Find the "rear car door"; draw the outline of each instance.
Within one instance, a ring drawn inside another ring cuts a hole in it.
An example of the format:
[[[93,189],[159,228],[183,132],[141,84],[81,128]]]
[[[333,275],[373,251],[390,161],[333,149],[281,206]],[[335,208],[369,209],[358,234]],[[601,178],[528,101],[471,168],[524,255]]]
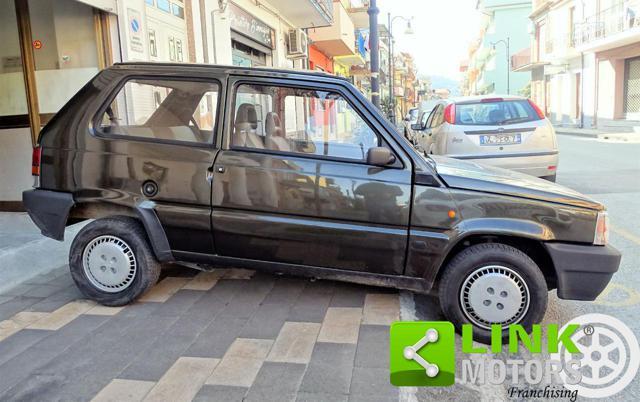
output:
[[[204,78],[188,78],[174,75],[146,75],[125,78],[119,85],[112,98],[103,108],[95,124],[97,137],[101,139],[101,152],[89,153],[84,157],[94,159],[95,167],[102,173],[96,185],[112,202],[137,205],[145,201],[154,209],[166,233],[170,249],[176,252],[215,253],[210,227],[210,170],[218,150],[214,140],[218,129],[218,112],[225,80],[223,76],[213,77],[211,73]]]
[[[275,80],[234,78],[230,80],[224,146],[215,161],[212,200],[212,224],[217,251],[220,255],[267,261],[399,275],[403,270],[409,218],[412,173],[410,160],[396,149],[383,133],[383,128],[347,89],[338,85],[320,84],[282,79]],[[367,150],[379,146],[390,147],[397,161],[386,167],[367,165]]]

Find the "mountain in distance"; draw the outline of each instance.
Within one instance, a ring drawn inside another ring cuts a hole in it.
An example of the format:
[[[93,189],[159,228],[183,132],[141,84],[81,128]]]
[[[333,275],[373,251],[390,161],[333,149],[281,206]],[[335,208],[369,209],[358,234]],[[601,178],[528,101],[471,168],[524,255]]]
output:
[[[449,77],[437,75],[431,75],[426,78],[430,81],[432,89],[438,89],[445,88],[450,90],[452,96],[460,95],[460,84],[458,80],[453,79]]]

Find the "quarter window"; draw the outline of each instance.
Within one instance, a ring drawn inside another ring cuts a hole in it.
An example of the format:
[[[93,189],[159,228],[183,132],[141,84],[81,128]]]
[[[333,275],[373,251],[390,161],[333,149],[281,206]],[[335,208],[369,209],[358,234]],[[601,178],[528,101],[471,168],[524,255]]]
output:
[[[211,144],[213,140],[218,99],[219,85],[215,83],[203,82],[136,79],[128,81],[120,90],[115,99],[102,115],[99,131],[105,134],[139,138]]]
[[[309,89],[255,85],[241,85],[236,92],[232,143],[233,147],[250,148],[364,161],[370,148],[380,146],[381,139],[348,102],[338,93]]]

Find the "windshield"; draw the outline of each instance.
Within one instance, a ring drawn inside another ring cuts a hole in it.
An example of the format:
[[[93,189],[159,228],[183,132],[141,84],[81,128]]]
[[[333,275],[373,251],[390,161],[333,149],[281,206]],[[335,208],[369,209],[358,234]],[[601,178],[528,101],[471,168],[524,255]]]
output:
[[[513,124],[534,121],[540,119],[531,105],[527,100],[499,100],[495,101],[482,101],[471,103],[456,104],[456,125],[498,125]]]

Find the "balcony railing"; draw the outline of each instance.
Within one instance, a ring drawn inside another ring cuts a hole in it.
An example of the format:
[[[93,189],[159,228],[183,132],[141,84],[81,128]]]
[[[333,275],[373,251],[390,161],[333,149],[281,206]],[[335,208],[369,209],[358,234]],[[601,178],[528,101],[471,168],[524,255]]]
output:
[[[617,4],[596,14],[586,18],[583,22],[574,24],[573,45],[578,46],[611,36],[624,31],[640,26],[640,1],[636,0]]]
[[[511,56],[511,66],[512,70],[516,70],[527,65],[531,64],[531,48],[527,48]]]

